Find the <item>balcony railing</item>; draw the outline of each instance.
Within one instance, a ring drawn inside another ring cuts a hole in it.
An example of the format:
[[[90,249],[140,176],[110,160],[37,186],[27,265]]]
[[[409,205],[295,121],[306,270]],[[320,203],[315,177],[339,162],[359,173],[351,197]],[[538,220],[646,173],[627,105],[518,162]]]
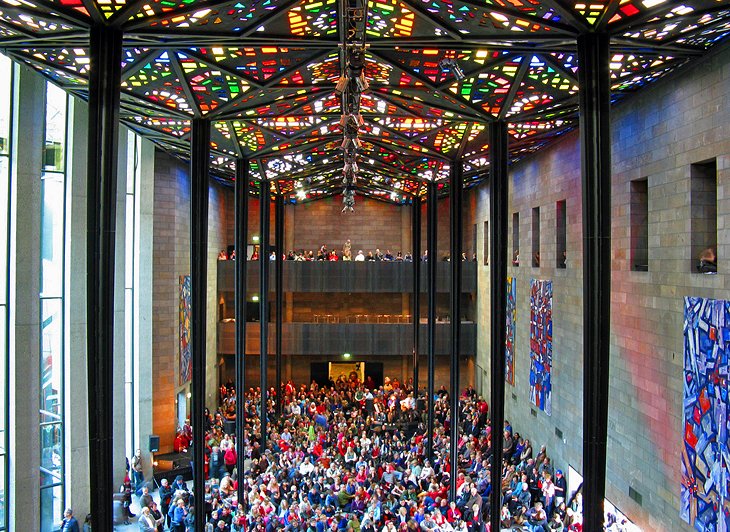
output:
[[[283,355],[314,355],[350,353],[354,356],[381,355],[403,355],[412,353],[412,324],[391,323],[284,323],[282,327]],[[218,329],[218,353],[223,354],[235,354],[235,321],[219,322]],[[474,355],[476,351],[476,323],[461,321],[461,355]],[[436,323],[436,332],[435,353],[440,356],[450,354],[450,324],[446,322]],[[260,352],[259,323],[247,323],[246,353],[252,355]],[[425,356],[427,350],[427,324],[421,323],[419,330],[421,350]],[[273,354],[274,334],[273,327],[269,331],[269,352]]]
[[[283,278],[285,292],[339,292],[362,293],[411,293],[412,287],[413,264],[406,262],[338,262],[318,261],[308,262],[284,261]],[[218,292],[233,292],[235,288],[235,261],[218,261]],[[464,261],[462,265],[462,293],[475,293],[477,281],[477,263]],[[450,262],[437,262],[437,293],[448,293],[450,286]],[[259,261],[249,261],[247,271],[247,290],[251,293],[257,293],[259,288]],[[427,262],[421,262],[421,292],[427,292]],[[274,290],[274,268],[272,263],[270,274],[270,288]]]

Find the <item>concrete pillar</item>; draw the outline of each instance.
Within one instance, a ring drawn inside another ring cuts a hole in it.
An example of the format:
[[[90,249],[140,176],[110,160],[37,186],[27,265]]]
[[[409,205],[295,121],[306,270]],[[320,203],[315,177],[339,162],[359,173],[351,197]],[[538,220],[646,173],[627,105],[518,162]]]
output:
[[[206,378],[205,391],[205,406],[213,411],[218,405],[218,394],[220,365],[217,350],[218,310],[217,266],[218,262],[217,258],[219,250],[225,247],[227,243],[221,234],[223,221],[228,213],[224,212],[219,212],[224,204],[217,197],[222,193],[210,182],[209,189],[209,215],[208,232],[207,259],[206,330],[206,341],[205,364]]]
[[[70,126],[68,131],[69,147],[67,166],[67,212],[66,297],[66,350],[65,367],[67,382],[65,397],[66,411],[74,414],[67,416],[65,436],[66,454],[66,483],[67,505],[73,508],[77,517],[82,517],[89,512],[90,479],[88,474],[89,464],[87,365],[87,318],[86,311],[87,289],[86,281],[87,243],[85,236],[87,225],[87,159],[88,105],[80,99],[71,97],[69,107]]]
[[[134,407],[135,431],[136,437],[135,446],[144,450],[148,449],[149,436],[153,433],[153,370],[152,366],[153,330],[153,266],[154,188],[154,174],[155,146],[149,141],[143,139],[138,157],[140,172],[136,185],[135,196],[135,210],[137,225],[135,229],[135,253],[134,296],[135,318],[134,343]],[[144,478],[151,478],[152,473],[151,461],[145,463]]]
[[[114,314],[113,363],[115,377],[113,388],[113,477],[116,490],[123,481],[125,474],[125,372],[126,312],[133,309],[126,309],[125,299],[126,247],[126,199],[127,181],[130,177],[127,173],[127,128],[120,126],[118,136],[117,186],[116,199],[116,233],[114,258],[115,262],[114,293]]]
[[[285,218],[284,227],[284,253],[288,253],[288,251],[294,249],[296,225],[295,224],[295,216],[296,206],[290,206],[290,208],[284,208],[284,220]],[[286,307],[287,309],[287,317],[289,310],[289,303],[287,299]]]
[[[39,484],[40,436],[39,423],[40,369],[40,256],[39,251],[42,153],[45,111],[45,80],[29,68],[15,65],[12,156],[11,183],[10,267],[9,286],[10,294],[9,339],[9,451],[8,455],[9,477],[7,508],[11,509],[10,532],[40,530],[40,501]]]
[[[401,215],[401,250],[404,257],[409,252],[413,252],[412,235],[412,210],[404,206],[399,208]]]

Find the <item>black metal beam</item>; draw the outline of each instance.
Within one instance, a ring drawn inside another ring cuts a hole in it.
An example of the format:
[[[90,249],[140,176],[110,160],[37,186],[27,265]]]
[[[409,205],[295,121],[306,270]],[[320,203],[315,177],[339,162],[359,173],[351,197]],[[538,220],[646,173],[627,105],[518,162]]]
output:
[[[275,274],[276,306],[276,330],[275,345],[276,367],[276,412],[278,417],[282,416],[283,400],[283,388],[281,384],[282,378],[282,341],[283,305],[283,290],[284,220],[284,204],[283,197],[280,193],[276,198],[275,209],[275,245],[276,251]]]
[[[605,33],[588,33],[578,37],[580,101],[580,117],[583,229],[583,339],[584,383],[583,436],[583,494],[584,528],[588,530],[601,530],[604,522],[603,502],[605,495],[610,345],[611,225],[611,168],[609,34]]]
[[[450,500],[456,500],[458,464],[459,403],[460,368],[459,366],[460,348],[461,289],[462,243],[462,168],[461,161],[455,161],[450,168],[450,264],[451,268],[450,303],[450,330],[451,334],[450,345],[450,444],[449,450],[451,469],[449,486]]]
[[[503,449],[501,443],[501,437],[504,419],[505,364],[506,322],[506,302],[505,289],[507,277],[508,199],[508,137],[506,120],[498,120],[489,125],[490,146],[490,173],[489,256],[491,296],[490,303],[491,312],[490,331],[491,344],[490,349],[491,372],[490,377],[490,422],[492,429],[492,449],[491,478],[496,480],[492,485],[497,487],[502,476]],[[492,530],[500,530],[501,489],[492,489],[490,496],[490,521]]]
[[[270,197],[270,189],[268,181],[260,181],[260,243],[259,247],[260,285],[259,303],[260,309],[260,387],[261,391],[260,410],[261,448],[262,452],[266,449],[267,439],[267,382],[268,360],[268,313],[269,269]]]
[[[412,246],[413,268],[412,317],[413,315],[413,383],[414,397],[417,401],[419,397],[419,373],[420,369],[419,362],[420,347],[419,343],[420,315],[420,304],[421,242],[421,204],[420,197],[417,192],[413,199],[412,212]]]
[[[438,187],[434,181],[430,181],[427,186],[427,241],[428,301],[428,359],[427,402],[427,457],[433,462],[434,407],[435,355],[436,307],[436,275],[437,247],[437,213]]]
[[[90,30],[90,45],[87,202],[87,348],[88,396],[93,399],[88,402],[89,425],[90,505],[93,528],[100,530],[113,530],[112,496],[114,491],[113,446],[114,399],[113,394],[114,372],[114,310],[117,170],[122,38],[122,31],[97,24]]]
[[[210,136],[211,122],[207,119],[196,118],[192,120],[190,175],[191,186],[190,195],[191,208],[190,225],[191,246],[190,251],[191,293],[191,346],[192,362],[191,415],[193,434],[193,476],[194,506],[196,518],[196,530],[203,531],[204,524],[198,516],[205,515],[205,503],[203,495],[205,483],[204,464],[205,449],[204,440],[204,417],[206,386],[206,354],[207,266]]]
[[[246,250],[248,226],[249,164],[248,159],[237,159],[236,164],[235,199],[235,239],[236,263],[235,269],[236,281],[235,311],[236,327],[236,357],[235,361],[236,379],[236,432],[237,454],[237,473],[242,476],[244,471],[245,449],[245,398],[246,312],[247,251]],[[246,482],[239,482],[237,490],[238,501],[246,501]]]

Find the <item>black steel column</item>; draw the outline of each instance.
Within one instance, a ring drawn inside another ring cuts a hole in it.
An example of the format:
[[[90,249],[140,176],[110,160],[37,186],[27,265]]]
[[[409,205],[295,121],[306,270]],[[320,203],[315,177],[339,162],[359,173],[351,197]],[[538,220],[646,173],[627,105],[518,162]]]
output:
[[[419,394],[419,374],[420,370],[419,361],[420,341],[419,343],[420,321],[420,288],[421,232],[421,202],[420,197],[417,193],[413,200],[412,225],[413,289],[412,297],[413,335],[413,381],[414,399],[418,402]]]
[[[456,484],[458,469],[459,400],[460,370],[459,364],[460,352],[461,287],[462,253],[462,170],[461,161],[457,160],[451,164],[450,179],[450,259],[451,273],[450,296],[450,329],[451,333],[450,346],[450,402],[451,418],[450,435],[450,462],[451,466],[450,483],[450,500],[456,500]]]
[[[259,254],[260,272],[260,293],[259,297],[260,313],[260,379],[261,397],[260,404],[261,452],[265,450],[267,442],[267,381],[268,359],[268,321],[269,261],[270,204],[270,189],[268,181],[261,180],[260,185],[260,250]]]
[[[506,297],[508,218],[508,140],[507,125],[505,121],[499,120],[489,124],[490,160],[490,191],[489,240],[490,244],[489,257],[491,294],[490,305],[491,311],[490,334],[491,341],[490,352],[491,373],[490,378],[490,421],[492,429],[492,461],[490,470],[493,488],[490,495],[490,521],[492,530],[500,530],[501,494],[499,487],[501,482],[503,453],[501,436],[504,422],[506,320]]]
[[[605,495],[606,456],[609,378],[611,249],[611,167],[609,35],[592,33],[578,36],[580,124],[582,180],[583,238],[583,330],[584,352],[583,469],[583,495],[584,529],[589,531],[602,529],[604,519],[603,502]]]
[[[243,503],[246,499],[246,485],[243,479],[245,452],[245,375],[246,335],[247,249],[249,173],[249,160],[239,158],[236,162],[235,200],[235,239],[236,261],[235,267],[236,283],[235,305],[236,333],[236,415],[237,471],[240,479],[237,492],[237,500]]]
[[[427,457],[433,462],[434,403],[435,357],[436,296],[437,233],[437,186],[435,182],[430,181],[427,186],[427,245],[428,261],[427,265],[428,277],[428,367],[427,394]]]
[[[198,517],[205,514],[204,488],[205,484],[204,467],[205,436],[204,431],[204,417],[206,386],[206,358],[207,262],[210,142],[210,119],[194,118],[192,122],[191,145],[191,191],[190,195],[191,201],[190,231],[191,237],[191,350],[192,358],[191,417],[193,433],[193,478],[194,504],[196,519],[196,530],[203,531],[204,522]]]
[[[276,307],[276,332],[275,345],[276,367],[276,410],[277,416],[281,416],[283,405],[283,388],[281,384],[282,378],[282,333],[283,311],[283,258],[284,236],[284,200],[281,194],[276,197],[275,212],[275,244],[276,252],[275,273]]]
[[[112,499],[114,490],[113,445],[114,319],[115,247],[118,140],[122,39],[122,33],[119,29],[98,25],[91,27],[90,48],[87,201],[87,316],[87,354],[88,391],[90,482],[90,508],[94,530],[113,530],[113,514]]]

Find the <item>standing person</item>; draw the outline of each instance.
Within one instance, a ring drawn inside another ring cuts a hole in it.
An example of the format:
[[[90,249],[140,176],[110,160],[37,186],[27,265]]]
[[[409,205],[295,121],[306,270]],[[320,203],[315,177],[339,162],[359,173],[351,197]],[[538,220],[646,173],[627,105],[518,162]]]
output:
[[[159,490],[160,503],[162,514],[165,518],[168,528],[170,525],[170,517],[168,514],[172,500],[173,495],[175,490],[170,486],[167,478],[162,478]]]
[[[143,465],[141,453],[141,449],[137,449],[134,456],[132,458],[131,462],[132,478],[134,491],[138,490],[143,481],[144,483]]]
[[[555,490],[555,505],[557,506],[566,500],[566,496],[567,484],[565,477],[563,475],[562,470],[558,469],[555,473],[555,478],[554,482]]]
[[[71,508],[67,508],[64,513],[64,516],[61,522],[60,527],[60,532],[80,532],[80,528],[78,522],[74,516]]]
[[[344,261],[350,261],[352,260],[351,249],[351,242],[348,238],[343,246],[342,257],[343,262]]]
[[[185,501],[181,498],[179,498],[175,506],[170,509],[171,526],[170,527],[171,532],[185,532],[186,528],[186,519],[188,512],[185,506]]]
[[[229,474],[232,474],[235,467],[237,463],[237,452],[234,445],[232,445],[225,451],[224,456],[225,468]]]
[[[223,471],[225,471],[224,457],[223,453],[218,446],[214,446],[212,449],[209,460],[209,478],[215,478],[220,479]]]
[[[144,507],[141,512],[138,522],[139,530],[141,532],[156,532],[156,526],[155,521],[151,514],[149,507]]]

